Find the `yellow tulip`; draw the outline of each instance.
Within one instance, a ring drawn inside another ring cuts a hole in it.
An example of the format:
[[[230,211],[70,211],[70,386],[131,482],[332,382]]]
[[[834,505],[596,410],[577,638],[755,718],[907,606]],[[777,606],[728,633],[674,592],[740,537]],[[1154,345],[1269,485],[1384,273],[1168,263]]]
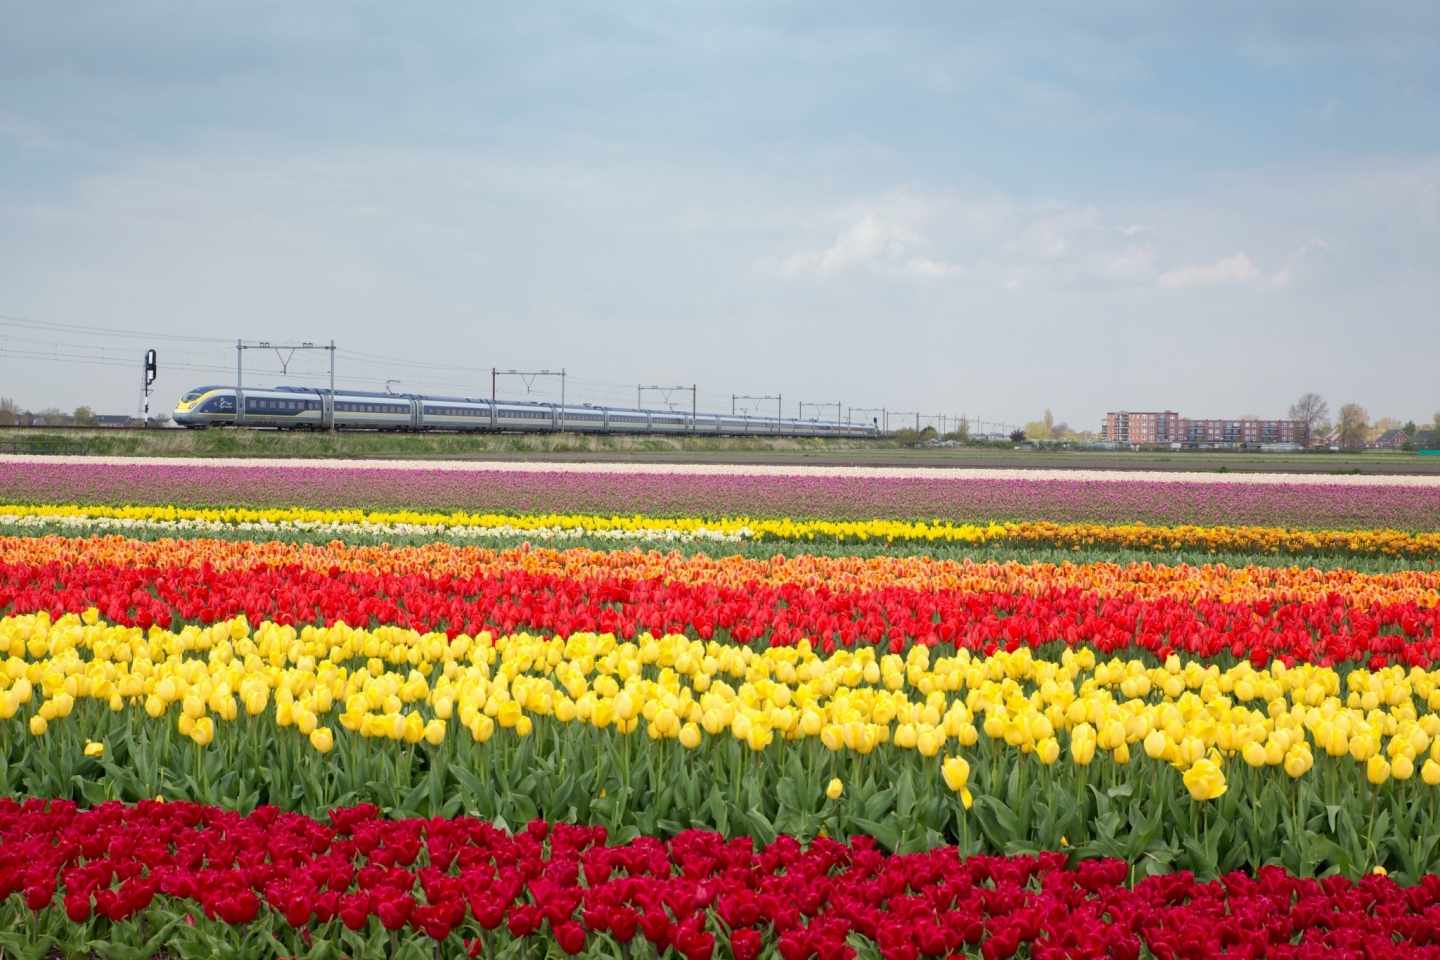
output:
[[[1216,799],[1226,792],[1227,786],[1223,773],[1215,763],[1208,758],[1201,758],[1182,774],[1184,784],[1194,800],[1205,801]]]
[[[190,737],[201,747],[209,745],[213,740],[215,731],[213,719],[208,716],[203,716],[195,721]]]
[[[946,758],[942,764],[942,776],[948,788],[956,793],[965,789],[970,771],[968,761],[961,757],[952,756]]]
[[[1285,772],[1292,778],[1298,778],[1306,773],[1313,765],[1313,758],[1309,750],[1300,744],[1287,751],[1284,761]],[[1440,774],[1440,764],[1437,764],[1437,774]]]
[[[48,729],[48,721],[42,716],[38,714],[31,717],[29,724],[29,729],[31,734],[36,737],[41,737],[45,735]]]
[[[1035,751],[1037,758],[1046,766],[1053,765],[1059,757],[1060,747],[1055,737],[1051,736],[1043,739],[1036,744]]]
[[[329,727],[323,726],[318,726],[309,733],[309,741],[314,749],[323,754],[328,753],[332,750],[334,745],[333,734]]]
[[[828,798],[833,801],[840,799],[843,793],[844,787],[843,782],[838,778],[832,778],[827,785],[825,793]]]
[[[87,740],[84,747],[83,754],[89,758],[99,758],[103,756],[105,748],[103,743],[89,740]]]
[[[1382,785],[1391,777],[1391,767],[1384,757],[1378,754],[1369,756],[1366,766],[1366,775],[1369,782],[1373,785]]]
[[[437,718],[433,718],[425,724],[424,731],[424,738],[429,745],[437,747],[443,743],[446,733],[446,726],[445,722]]]
[[[678,737],[679,741],[684,748],[688,750],[695,750],[700,744],[702,737],[700,729],[696,723],[692,722],[687,722],[681,728]]]

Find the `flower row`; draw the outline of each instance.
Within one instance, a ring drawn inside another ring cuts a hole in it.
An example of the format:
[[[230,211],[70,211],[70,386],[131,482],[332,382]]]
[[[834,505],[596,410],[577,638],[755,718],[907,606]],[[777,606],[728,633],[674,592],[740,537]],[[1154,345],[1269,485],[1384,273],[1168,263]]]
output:
[[[239,617],[293,624],[391,625],[455,635],[535,630],[566,636],[578,632],[610,633],[629,639],[649,631],[782,647],[808,640],[821,651],[876,645],[896,653],[915,643],[984,651],[1061,643],[1113,652],[1145,651],[1268,661],[1428,665],[1440,659],[1440,615],[1434,574],[1387,575],[1369,580],[1315,575],[1276,576],[1258,571],[1190,579],[1148,575],[1144,570],[1067,568],[919,567],[887,582],[885,562],[848,566],[855,588],[846,590],[845,563],[810,560],[778,563],[673,559],[621,553],[510,551],[490,554],[467,575],[445,569],[446,554],[428,548],[411,554],[398,572],[369,572],[364,561],[399,553],[376,548],[262,551],[267,560],[250,567],[222,561],[257,553],[235,543],[213,550],[132,549],[128,541],[71,541],[69,557],[62,560],[57,540],[32,551],[17,543],[17,560],[0,564],[0,613],[80,612],[93,607],[113,623],[167,628]],[[197,565],[150,567],[145,561],[180,555]],[[937,570],[936,586],[923,586],[923,569]],[[439,569],[422,573],[429,558]]]
[[[281,520],[225,521],[191,517],[172,519],[98,515],[87,509],[84,513],[54,512],[44,508],[25,508],[21,511],[0,506],[0,528],[21,533],[92,532],[156,533],[189,536],[229,532],[238,532],[264,536],[299,533],[339,538],[362,536],[521,539],[546,542],[584,539],[666,543],[721,542],[738,543],[745,539],[741,532],[700,528],[685,530],[672,527],[645,527],[629,529],[587,529],[581,526],[518,526],[501,523],[486,525],[461,525],[437,523],[353,522],[310,520]]]
[[[0,507],[0,512],[23,517],[72,517],[168,523],[191,520],[207,523],[284,525],[371,524],[381,530],[415,527],[438,530],[503,531],[539,530],[548,534],[571,531],[591,535],[663,539],[669,537],[853,544],[996,544],[1058,548],[1113,548],[1147,550],[1273,553],[1298,555],[1331,554],[1427,559],[1440,556],[1440,532],[1408,532],[1400,529],[1316,530],[1255,526],[1162,526],[1139,523],[1106,524],[1087,522],[1015,521],[981,523],[879,519],[839,520],[723,516],[713,519],[696,515],[671,518],[635,514],[418,512],[412,510],[376,511],[290,507],[235,507],[117,506],[8,504]]]
[[[1063,854],[963,858],[947,847],[912,855],[886,855],[865,839],[798,841],[784,836],[763,847],[711,833],[687,832],[666,842],[646,837],[612,845],[603,829],[533,821],[513,835],[477,819],[383,820],[367,806],[334,809],[323,821],[261,808],[249,816],[187,803],[106,804],[84,812],[63,801],[0,801],[0,911],[11,931],[33,931],[26,915],[65,915],[45,946],[92,950],[136,933],[143,918],[169,919],[170,949],[192,956],[209,943],[235,943],[230,928],[259,928],[297,954],[329,943],[352,953],[417,941],[476,956],[500,954],[518,942],[539,942],[569,955],[608,956],[623,950],[672,951],[688,960],[776,955],[787,960],[852,957],[857,947],[897,960],[960,954],[996,960],[1021,954],[1035,958],[1264,956],[1280,957],[1437,955],[1440,876],[1405,887],[1386,877],[1301,879],[1273,867],[1205,883],[1183,873],[1129,882],[1129,866],[1115,859],[1068,865]]]
[[[87,697],[118,711],[132,705],[157,718],[177,708],[181,733],[208,742],[215,723],[265,713],[274,697],[277,724],[309,735],[330,721],[366,736],[439,744],[457,726],[483,742],[500,726],[526,735],[539,717],[674,739],[693,749],[707,736],[733,737],[758,752],[773,742],[818,738],[829,750],[868,753],[884,742],[928,756],[975,745],[980,733],[1051,765],[1063,754],[1083,766],[1100,750],[1125,764],[1134,748],[1186,771],[1213,750],[1301,776],[1313,765],[1313,750],[1355,760],[1403,780],[1440,750],[1440,670],[1336,670],[1309,666],[1255,670],[1247,661],[1225,670],[1172,656],[1159,666],[1137,659],[1103,661],[1091,649],[1065,650],[1057,661],[1033,656],[1028,648],[974,659],[967,651],[932,659],[928,647],[877,657],[871,649],[821,656],[805,645],[762,650],[668,636],[621,643],[609,635],[456,637],[395,629],[293,628],[264,623],[252,634],[243,619],[171,633],[105,625],[92,612],[52,623],[46,615],[0,619],[0,652],[8,653],[0,677],[0,720],[39,700],[29,726],[38,736]],[[1425,781],[1440,783],[1440,762],[1425,767]]]
[[[13,502],[127,503],[141,490],[155,502],[189,506],[287,506],[478,511],[782,517],[991,519],[1213,524],[1309,527],[1440,529],[1440,485],[1207,482],[1055,477],[1055,473],[1037,472],[1027,478],[961,477],[710,475],[695,473],[638,474],[616,470],[548,471],[306,467],[277,465],[69,462],[7,462],[0,496]]]
[[[165,568],[248,569],[259,566],[298,568],[311,573],[367,572],[467,579],[519,570],[585,580],[615,577],[736,587],[797,585],[847,592],[901,587],[988,593],[1040,593],[1052,588],[1145,599],[1161,596],[1203,599],[1313,601],[1338,596],[1355,605],[1416,602],[1428,607],[1440,602],[1440,567],[1367,573],[1346,568],[1252,565],[1084,562],[1070,563],[982,561],[889,553],[870,556],[797,554],[759,557],[635,549],[552,548],[529,546],[495,549],[438,542],[407,546],[196,538],[152,540],[123,537],[0,536],[0,552],[9,563]]]
[[[106,625],[90,613],[51,623],[46,615],[0,620],[0,791],[60,793],[104,770],[98,792],[123,787],[130,798],[209,777],[185,770],[194,745],[219,751],[219,771],[265,769],[263,785],[237,773],[227,781],[238,796],[293,798],[300,783],[311,806],[341,797],[424,792],[433,812],[495,794],[512,804],[551,792],[559,810],[587,808],[612,790],[612,826],[637,823],[633,802],[645,795],[646,826],[744,823],[748,811],[770,811],[754,831],[874,833],[892,846],[926,846],[943,839],[1004,845],[1072,836],[1080,846],[1114,840],[1103,825],[1074,822],[1090,812],[1086,782],[1135,800],[1124,820],[1164,846],[1203,836],[1188,809],[1218,800],[1233,835],[1227,862],[1258,865],[1312,831],[1308,803],[1332,810],[1327,836],[1339,836],[1343,846],[1315,847],[1316,857],[1342,867],[1398,861],[1413,877],[1437,851],[1406,846],[1440,823],[1440,671],[1253,667],[1099,659],[1088,648],[1039,659],[1027,649],[975,659],[966,652],[932,658],[928,647],[878,658],[872,649],[821,656],[805,646],[761,650],[672,636],[622,644],[609,635],[448,637],[397,629],[250,627],[240,620],[171,632]],[[1375,813],[1381,801],[1389,821],[1348,842],[1336,827]],[[344,758],[321,787],[313,778],[320,756],[336,749]],[[1182,861],[1211,872],[1223,859],[1216,850]],[[417,771],[405,743],[435,748]],[[876,819],[892,807],[906,818],[889,826]],[[1302,781],[1307,807],[1294,803],[1292,781]],[[541,763],[565,786],[540,784]],[[1031,829],[1042,800],[1055,808]],[[833,777],[839,792],[821,797]]]

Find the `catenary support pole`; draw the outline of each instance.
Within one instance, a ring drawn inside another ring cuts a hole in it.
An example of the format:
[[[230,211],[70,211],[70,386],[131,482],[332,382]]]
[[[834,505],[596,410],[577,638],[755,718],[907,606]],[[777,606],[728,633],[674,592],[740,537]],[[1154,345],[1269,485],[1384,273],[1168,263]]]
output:
[[[243,421],[244,404],[243,395],[243,340],[237,339],[236,347],[237,353],[237,378],[235,394],[235,417],[234,421],[237,426],[241,425]]]

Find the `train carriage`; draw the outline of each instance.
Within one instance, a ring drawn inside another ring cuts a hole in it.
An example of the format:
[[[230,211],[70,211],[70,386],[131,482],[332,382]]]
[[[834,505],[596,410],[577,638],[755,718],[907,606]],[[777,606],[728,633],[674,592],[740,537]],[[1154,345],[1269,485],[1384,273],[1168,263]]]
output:
[[[173,415],[176,423],[193,428],[240,425],[286,429],[336,429],[537,432],[561,431],[602,433],[815,436],[874,436],[879,432],[871,425],[733,414],[691,413],[674,410],[644,410],[581,404],[558,404],[457,397],[353,391],[331,391],[310,387],[280,386],[266,389],[246,388],[237,392],[233,386],[207,385],[186,392],[178,402]]]

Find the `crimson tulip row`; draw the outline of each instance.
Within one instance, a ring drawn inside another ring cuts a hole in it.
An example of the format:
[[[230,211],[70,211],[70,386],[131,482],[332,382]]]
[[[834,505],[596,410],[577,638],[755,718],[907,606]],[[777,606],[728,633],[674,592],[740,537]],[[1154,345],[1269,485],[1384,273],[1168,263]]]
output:
[[[566,635],[587,630],[631,638],[643,632],[675,632],[747,643],[788,646],[808,637],[823,650],[874,644],[898,652],[912,643],[945,644],[984,652],[1061,642],[1113,652],[1137,649],[1267,661],[1428,665],[1440,661],[1440,608],[1415,602],[1373,602],[1333,593],[1321,600],[1292,600],[1283,595],[1247,601],[1167,595],[1147,597],[1059,587],[1028,593],[906,587],[840,590],[802,585],[683,583],[655,578],[608,576],[582,579],[520,569],[467,577],[332,570],[327,576],[295,568],[262,565],[247,569],[170,568],[130,569],[115,565],[0,564],[0,613],[81,612],[93,606],[109,621],[143,627],[209,622],[245,614],[252,622],[386,624],[449,634],[538,630]]]
[[[360,944],[388,934],[481,954],[521,941],[552,943],[568,954],[610,954],[615,945],[631,943],[699,960],[721,953],[747,960],[773,948],[785,960],[854,957],[857,942],[888,958],[955,955],[1058,957],[1214,956],[1339,957],[1440,956],[1440,875],[1404,887],[1384,877],[1301,879],[1271,867],[1202,884],[1186,873],[1152,876],[1130,886],[1124,861],[1089,860],[1071,866],[1063,853],[961,859],[952,848],[889,856],[864,837],[845,843],[821,838],[806,846],[786,836],[758,850],[751,841],[692,831],[666,842],[646,837],[611,845],[602,828],[534,822],[513,834],[478,819],[384,820],[371,805],[332,810],[327,822],[262,807],[248,815],[182,802],[106,803],[85,811],[65,801],[0,799],[0,916],[12,920],[64,911],[79,943],[102,943],[135,928],[126,924],[150,912],[181,911],[192,924],[267,928],[278,942]]]

